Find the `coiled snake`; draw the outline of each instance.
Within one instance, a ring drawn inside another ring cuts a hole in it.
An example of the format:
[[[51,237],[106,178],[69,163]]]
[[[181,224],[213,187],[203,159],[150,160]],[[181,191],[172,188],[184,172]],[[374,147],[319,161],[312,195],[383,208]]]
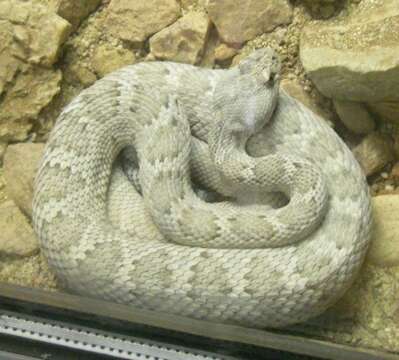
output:
[[[228,70],[214,70],[167,62],[148,62],[128,66],[103,78],[77,96],[62,112],[51,134],[36,178],[34,202],[34,224],[44,252],[57,276],[70,291],[85,295],[189,317],[256,327],[279,327],[302,321],[319,314],[340,297],[352,282],[361,265],[370,236],[371,216],[369,193],[362,171],[349,150],[329,126],[304,106],[279,89],[279,60],[271,49],[256,50],[238,65]]]

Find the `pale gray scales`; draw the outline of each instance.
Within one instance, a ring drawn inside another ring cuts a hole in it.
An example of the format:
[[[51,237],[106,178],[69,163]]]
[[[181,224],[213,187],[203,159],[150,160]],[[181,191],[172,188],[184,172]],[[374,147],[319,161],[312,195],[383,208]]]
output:
[[[348,148],[325,122],[284,92],[279,92],[279,62],[272,50],[264,49],[255,52],[238,66],[228,70],[202,69],[188,65],[163,62],[142,63],[126,67],[109,75],[85,90],[64,109],[52,132],[36,179],[34,203],[34,224],[44,252],[53,270],[67,288],[80,294],[190,317],[257,327],[278,327],[302,321],[319,314],[338,299],[353,281],[365,255],[371,232],[371,210],[367,184],[360,168]],[[191,177],[204,188],[216,191],[234,202],[205,202],[192,187]]]

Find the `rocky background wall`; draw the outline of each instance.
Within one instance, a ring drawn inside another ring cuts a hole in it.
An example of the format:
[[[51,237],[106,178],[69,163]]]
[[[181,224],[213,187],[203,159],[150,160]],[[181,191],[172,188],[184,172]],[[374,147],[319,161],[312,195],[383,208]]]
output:
[[[282,88],[322,116],[343,138],[353,151],[368,177],[373,197],[376,221],[375,234],[369,254],[358,281],[340,302],[323,316],[295,329],[313,336],[350,344],[399,351],[399,183],[399,0],[85,0],[0,0],[0,164],[0,280],[30,286],[57,290],[57,284],[40,253],[37,239],[30,225],[33,177],[47,136],[62,108],[83,89],[108,73],[123,66],[142,61],[169,60],[216,68],[232,66],[255,49],[270,46],[276,49],[283,61]]]

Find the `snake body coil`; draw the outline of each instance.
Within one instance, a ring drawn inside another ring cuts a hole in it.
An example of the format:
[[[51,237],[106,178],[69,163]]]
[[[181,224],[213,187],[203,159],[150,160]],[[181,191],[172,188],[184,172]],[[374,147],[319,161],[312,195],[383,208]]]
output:
[[[202,319],[259,327],[279,327],[303,321],[319,314],[340,297],[352,282],[361,265],[370,236],[371,214],[367,184],[360,168],[347,147],[326,124],[309,110],[285,93],[278,93],[278,59],[270,49],[257,51],[231,70],[209,70],[187,65],[163,62],[142,63],[126,67],[100,80],[84,91],[63,110],[51,134],[35,183],[34,224],[44,252],[57,276],[68,289],[81,294],[150,309]],[[223,201],[206,202],[197,187],[222,194]]]

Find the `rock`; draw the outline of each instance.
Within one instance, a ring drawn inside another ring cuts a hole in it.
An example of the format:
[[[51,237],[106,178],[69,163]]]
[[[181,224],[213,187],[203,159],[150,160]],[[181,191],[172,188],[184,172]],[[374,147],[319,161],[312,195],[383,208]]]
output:
[[[399,179],[399,162],[397,162],[392,168],[391,172],[391,176],[394,180],[398,181]]]
[[[281,82],[281,88],[287,92],[291,96],[298,100],[315,113],[330,123],[332,127],[331,117],[333,117],[324,109],[311,97],[309,93],[304,90],[304,89],[297,80],[287,79],[283,79]]]
[[[398,124],[399,126],[399,101],[395,102],[386,102],[372,103],[368,103],[368,106],[372,112],[376,113],[383,121],[386,121]]]
[[[201,61],[198,65],[202,67],[210,68],[214,68],[215,60],[215,51],[216,47],[220,44],[220,40],[217,31],[214,26],[211,25],[205,46]]]
[[[192,12],[185,15],[173,24],[154,35],[150,40],[150,46],[151,52],[157,59],[164,60],[168,60],[183,63],[194,64],[198,64],[201,58],[207,38],[210,25],[210,21],[206,14],[199,12]]]
[[[181,5],[183,10],[190,11],[194,9],[201,8],[205,8],[207,0],[180,0]]]
[[[9,200],[0,204],[0,254],[4,255],[27,256],[34,254],[39,251],[39,242],[31,226],[26,218],[15,204],[14,202]]]
[[[234,48],[222,43],[215,49],[215,61],[218,62],[223,62],[228,60],[235,56],[238,52],[238,50]]]
[[[9,22],[2,21],[0,28],[0,95],[3,93],[7,85],[12,82],[16,75],[20,66],[20,61],[14,56],[18,54],[16,54],[13,48],[13,44],[14,40],[12,34],[12,26]]]
[[[244,0],[240,1],[230,0],[209,0],[206,6],[209,15],[224,42],[234,44],[239,44],[251,39],[263,33],[271,31],[280,25],[288,24],[292,21],[293,13],[292,5],[286,0]]]
[[[6,182],[6,188],[9,196],[21,210],[26,215],[31,217],[32,215],[33,184],[37,169],[38,164],[43,152],[44,146],[43,144],[24,143],[12,145],[8,146],[4,159],[4,175]]]
[[[335,99],[334,104],[335,108],[341,120],[348,129],[357,134],[367,134],[373,131],[375,127],[375,123],[374,120],[363,103],[356,102],[336,100]]]
[[[393,141],[393,147],[395,156],[398,160],[399,156],[399,134],[398,132],[394,132],[392,133]]]
[[[13,56],[18,59],[22,59],[30,63],[48,66],[54,64],[58,57],[60,47],[67,38],[71,30],[71,25],[65,20],[50,10],[50,8],[33,1],[9,0],[0,0],[0,18],[2,21],[2,36],[6,35],[7,40],[2,39],[2,43],[5,48],[6,54],[1,53],[1,57],[6,57]]]
[[[180,6],[176,0],[137,0],[133,1],[127,0],[112,0],[107,9],[107,17],[105,23],[105,28],[109,30],[111,34],[120,39],[135,43],[139,43],[145,41],[151,35],[157,32],[176,21],[180,15]]]
[[[368,252],[367,259],[372,264],[385,267],[386,266],[395,266],[399,265],[399,220],[398,216],[399,210],[399,195],[380,195],[372,198],[374,222],[374,232],[372,241]]]
[[[81,22],[101,4],[102,0],[81,0],[77,1],[69,0],[50,0],[50,5],[55,11],[59,15],[63,18],[67,20],[72,26],[73,30],[77,29]]]
[[[391,139],[387,136],[380,134],[375,131],[364,138],[361,143],[354,148],[353,152],[356,158],[362,167],[367,177],[377,172],[390,162],[394,160],[393,145]]]
[[[33,66],[35,67],[28,67],[24,72],[20,72],[16,78],[9,86],[8,90],[3,96],[0,106],[0,140],[8,142],[15,141],[22,141],[26,139],[29,131],[32,127],[33,120],[37,118],[39,114],[52,100],[55,95],[60,91],[61,71]]]
[[[134,53],[126,49],[122,48],[117,48],[107,44],[103,44],[95,48],[91,63],[91,65],[95,73],[102,77],[109,73],[127,65],[133,64],[136,60]]]
[[[348,101],[373,102],[394,101],[399,99],[399,64],[397,57],[399,46],[399,8],[397,0],[376,1],[372,0],[363,0],[358,7],[360,11],[353,11],[352,15],[330,24],[323,22],[314,22],[304,28],[300,43],[300,57],[303,65],[308,75],[318,88],[325,96],[336,99]]]
[[[7,0],[0,0],[0,17],[1,21],[0,34],[0,141],[21,141],[26,139],[28,132],[32,126],[32,122],[60,90],[59,85],[61,78],[61,71],[51,69],[51,65],[57,61],[60,48],[70,32],[71,28],[70,24],[44,6],[35,1]]]
[[[325,19],[329,18],[334,15],[337,10],[341,5],[342,3],[341,1],[331,0],[304,0],[304,2],[314,17],[319,18]]]
[[[75,86],[80,83],[83,87],[87,87],[93,84],[97,79],[95,73],[88,69],[81,63],[74,63],[64,69],[64,79],[70,84],[74,84]]]
[[[8,144],[5,142],[1,142],[0,140],[0,165],[4,164],[3,163],[4,154],[5,154],[7,147]]]

